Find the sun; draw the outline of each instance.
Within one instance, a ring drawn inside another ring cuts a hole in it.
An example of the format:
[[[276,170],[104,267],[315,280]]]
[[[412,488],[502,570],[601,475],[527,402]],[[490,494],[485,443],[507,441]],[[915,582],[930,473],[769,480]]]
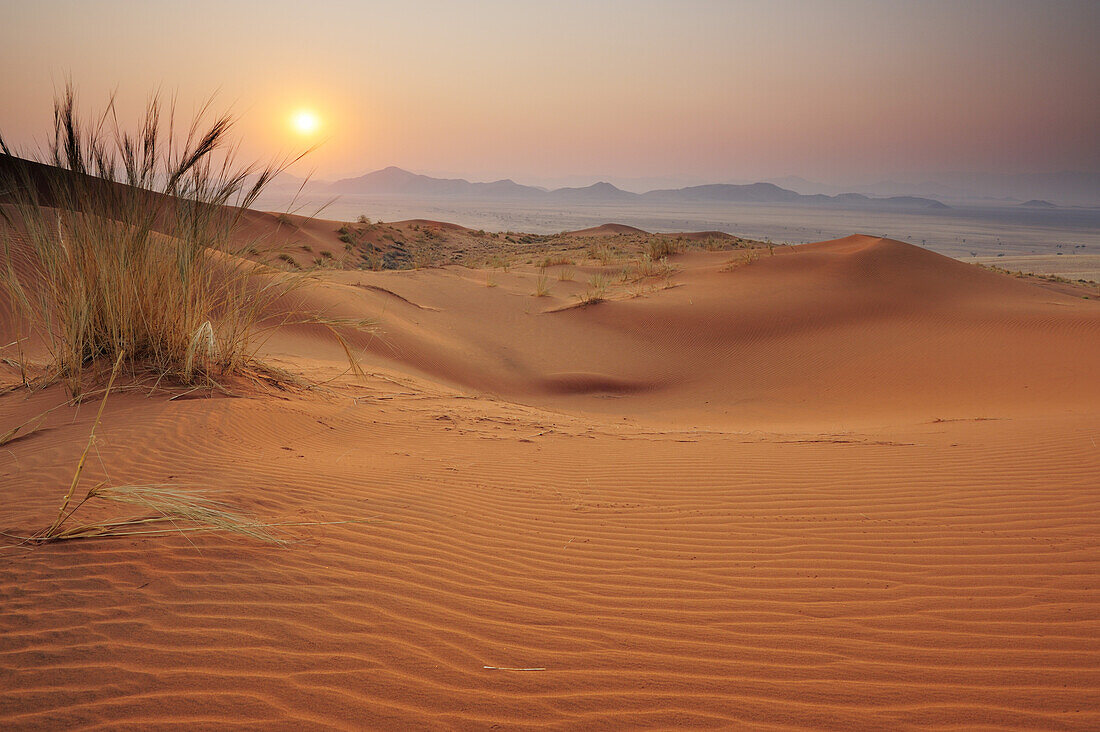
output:
[[[294,130],[300,134],[304,135],[308,135],[317,131],[321,125],[321,121],[318,115],[312,111],[307,109],[303,109],[295,112],[291,117],[291,125]]]

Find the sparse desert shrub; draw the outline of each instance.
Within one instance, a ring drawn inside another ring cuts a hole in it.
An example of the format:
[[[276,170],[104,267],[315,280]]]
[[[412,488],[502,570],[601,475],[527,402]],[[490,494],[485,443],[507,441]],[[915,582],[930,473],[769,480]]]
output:
[[[570,258],[562,254],[558,254],[556,255],[549,255],[543,258],[543,259],[539,265],[542,268],[546,268],[551,266],[568,265],[574,264],[574,261]]]
[[[666,237],[655,237],[646,241],[644,248],[644,253],[648,255],[650,259],[656,261],[679,253],[683,248],[683,242]]]
[[[730,272],[753,263],[759,258],[759,252],[756,250],[748,250],[739,257],[732,258],[725,263],[722,268],[723,271]]]
[[[409,244],[412,260],[412,268],[419,269],[430,267],[434,263],[435,255],[431,246],[421,241]]]
[[[550,288],[549,283],[549,277],[544,271],[540,271],[536,278],[535,289],[534,295],[537,297],[543,297],[549,295]]]
[[[357,222],[361,224],[368,225],[368,227],[371,223],[371,219],[364,215],[358,215]]]
[[[381,271],[384,267],[384,260],[380,253],[372,249],[371,251],[365,252],[362,255],[363,262],[366,268],[375,271]]]
[[[655,277],[662,277],[666,278],[670,277],[675,273],[676,269],[664,256],[655,262],[648,253],[643,253],[634,271],[635,279],[643,279]]]
[[[599,261],[602,265],[607,266],[616,260],[617,256],[614,250],[610,247],[604,244],[597,244],[589,246],[588,253],[591,258]]]
[[[608,287],[608,283],[605,276],[601,273],[597,273],[590,278],[589,287],[582,295],[578,296],[581,304],[586,305],[595,304],[604,301],[606,298]]]
[[[574,281],[574,269],[566,267],[558,271],[558,281]]]

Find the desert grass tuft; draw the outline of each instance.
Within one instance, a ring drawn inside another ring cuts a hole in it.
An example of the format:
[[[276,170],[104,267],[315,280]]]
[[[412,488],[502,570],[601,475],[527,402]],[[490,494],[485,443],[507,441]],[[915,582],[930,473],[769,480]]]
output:
[[[610,246],[605,244],[594,244],[589,246],[588,251],[589,257],[596,260],[603,266],[607,266],[614,263],[618,259],[618,255],[614,249]]]
[[[601,273],[596,273],[590,278],[588,290],[578,296],[581,305],[590,305],[602,302],[607,298],[608,284],[606,277]]]
[[[241,234],[242,214],[291,159],[261,167],[237,165],[230,137],[234,119],[226,115],[209,118],[209,104],[183,129],[156,96],[150,101],[136,134],[122,130],[111,98],[104,113],[87,126],[78,114],[71,86],[55,102],[53,138],[40,158],[53,169],[30,163],[12,165],[12,180],[2,181],[16,198],[4,230],[24,232],[20,240],[5,236],[0,288],[48,349],[51,367],[43,382],[64,381],[74,396],[79,394],[87,367],[98,361],[114,362],[122,353],[132,370],[145,370],[186,385],[211,384],[240,373],[263,371],[258,355],[257,326],[287,294],[302,284],[304,275],[275,270],[245,255],[257,246]],[[284,253],[283,260],[293,266],[293,259]]]
[[[754,249],[750,249],[739,257],[731,258],[723,265],[722,270],[728,272],[732,272],[742,267],[747,266],[758,260],[760,255],[758,251]]]
[[[273,524],[261,522],[209,497],[206,491],[184,488],[173,485],[139,485],[111,486],[98,482],[61,522],[54,525],[46,532],[31,538],[31,543],[44,543],[79,539],[169,534],[199,531],[221,531],[237,534],[268,543],[281,545],[287,542],[272,532]],[[138,506],[145,510],[142,515],[66,525],[74,513],[93,498]]]
[[[534,297],[543,297],[548,296],[550,291],[549,278],[543,269],[536,276]]]
[[[632,273],[632,281],[643,279],[658,277],[668,279],[676,272],[676,267],[668,262],[667,256],[655,260],[648,252],[644,251]]]
[[[349,368],[359,382],[366,380],[366,374],[360,365],[359,360],[353,352],[346,339],[339,332],[334,325],[328,325],[329,330],[336,339],[343,349],[349,364]]]
[[[656,236],[646,241],[644,247],[644,251],[652,261],[658,261],[681,252],[684,246],[682,241],[668,237]]]
[[[574,261],[563,253],[556,254],[547,254],[539,264],[540,268],[546,268],[551,266],[566,265],[573,265]]]

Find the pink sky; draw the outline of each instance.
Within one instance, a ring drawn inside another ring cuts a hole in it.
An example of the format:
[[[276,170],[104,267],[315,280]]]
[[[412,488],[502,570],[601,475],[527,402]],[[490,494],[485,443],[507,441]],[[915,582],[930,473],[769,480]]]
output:
[[[48,134],[52,93],[71,76],[89,110],[117,88],[125,114],[134,115],[154,88],[176,93],[185,112],[213,92],[239,114],[243,153],[259,158],[304,146],[286,122],[293,110],[307,107],[321,116],[323,145],[309,160],[319,177],[349,176],[392,164],[422,172],[460,174],[475,180],[507,177],[534,183],[576,176],[627,178],[653,176],[712,181],[753,179],[794,174],[823,181],[847,181],[944,170],[1023,172],[1100,169],[1100,66],[1097,62],[1100,2],[676,2],[626,1],[541,3],[507,0],[472,2],[39,2],[6,3],[0,25],[0,134],[21,147]]]

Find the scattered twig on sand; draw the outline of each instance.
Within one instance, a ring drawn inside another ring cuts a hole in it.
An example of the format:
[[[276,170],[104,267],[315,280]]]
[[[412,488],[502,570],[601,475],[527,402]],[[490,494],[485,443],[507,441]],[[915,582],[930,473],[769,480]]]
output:
[[[513,667],[498,667],[486,665],[482,668],[488,670],[511,671],[543,671],[548,670],[544,667],[515,668]]]
[[[88,454],[94,442],[96,430],[100,422],[107,400],[126,352],[120,350],[112,370],[104,395],[102,399],[87,442],[79,460],[75,473],[55,520],[42,535],[43,540],[47,541],[61,534],[60,527],[71,514],[66,512],[74,492],[80,480]],[[88,496],[77,505],[73,510],[74,511],[86,502],[102,484],[98,484],[89,490]]]
[[[47,415],[44,413],[31,418],[25,422],[12,428],[0,435],[0,446],[7,444],[20,437],[25,437],[39,429],[45,421]]]

